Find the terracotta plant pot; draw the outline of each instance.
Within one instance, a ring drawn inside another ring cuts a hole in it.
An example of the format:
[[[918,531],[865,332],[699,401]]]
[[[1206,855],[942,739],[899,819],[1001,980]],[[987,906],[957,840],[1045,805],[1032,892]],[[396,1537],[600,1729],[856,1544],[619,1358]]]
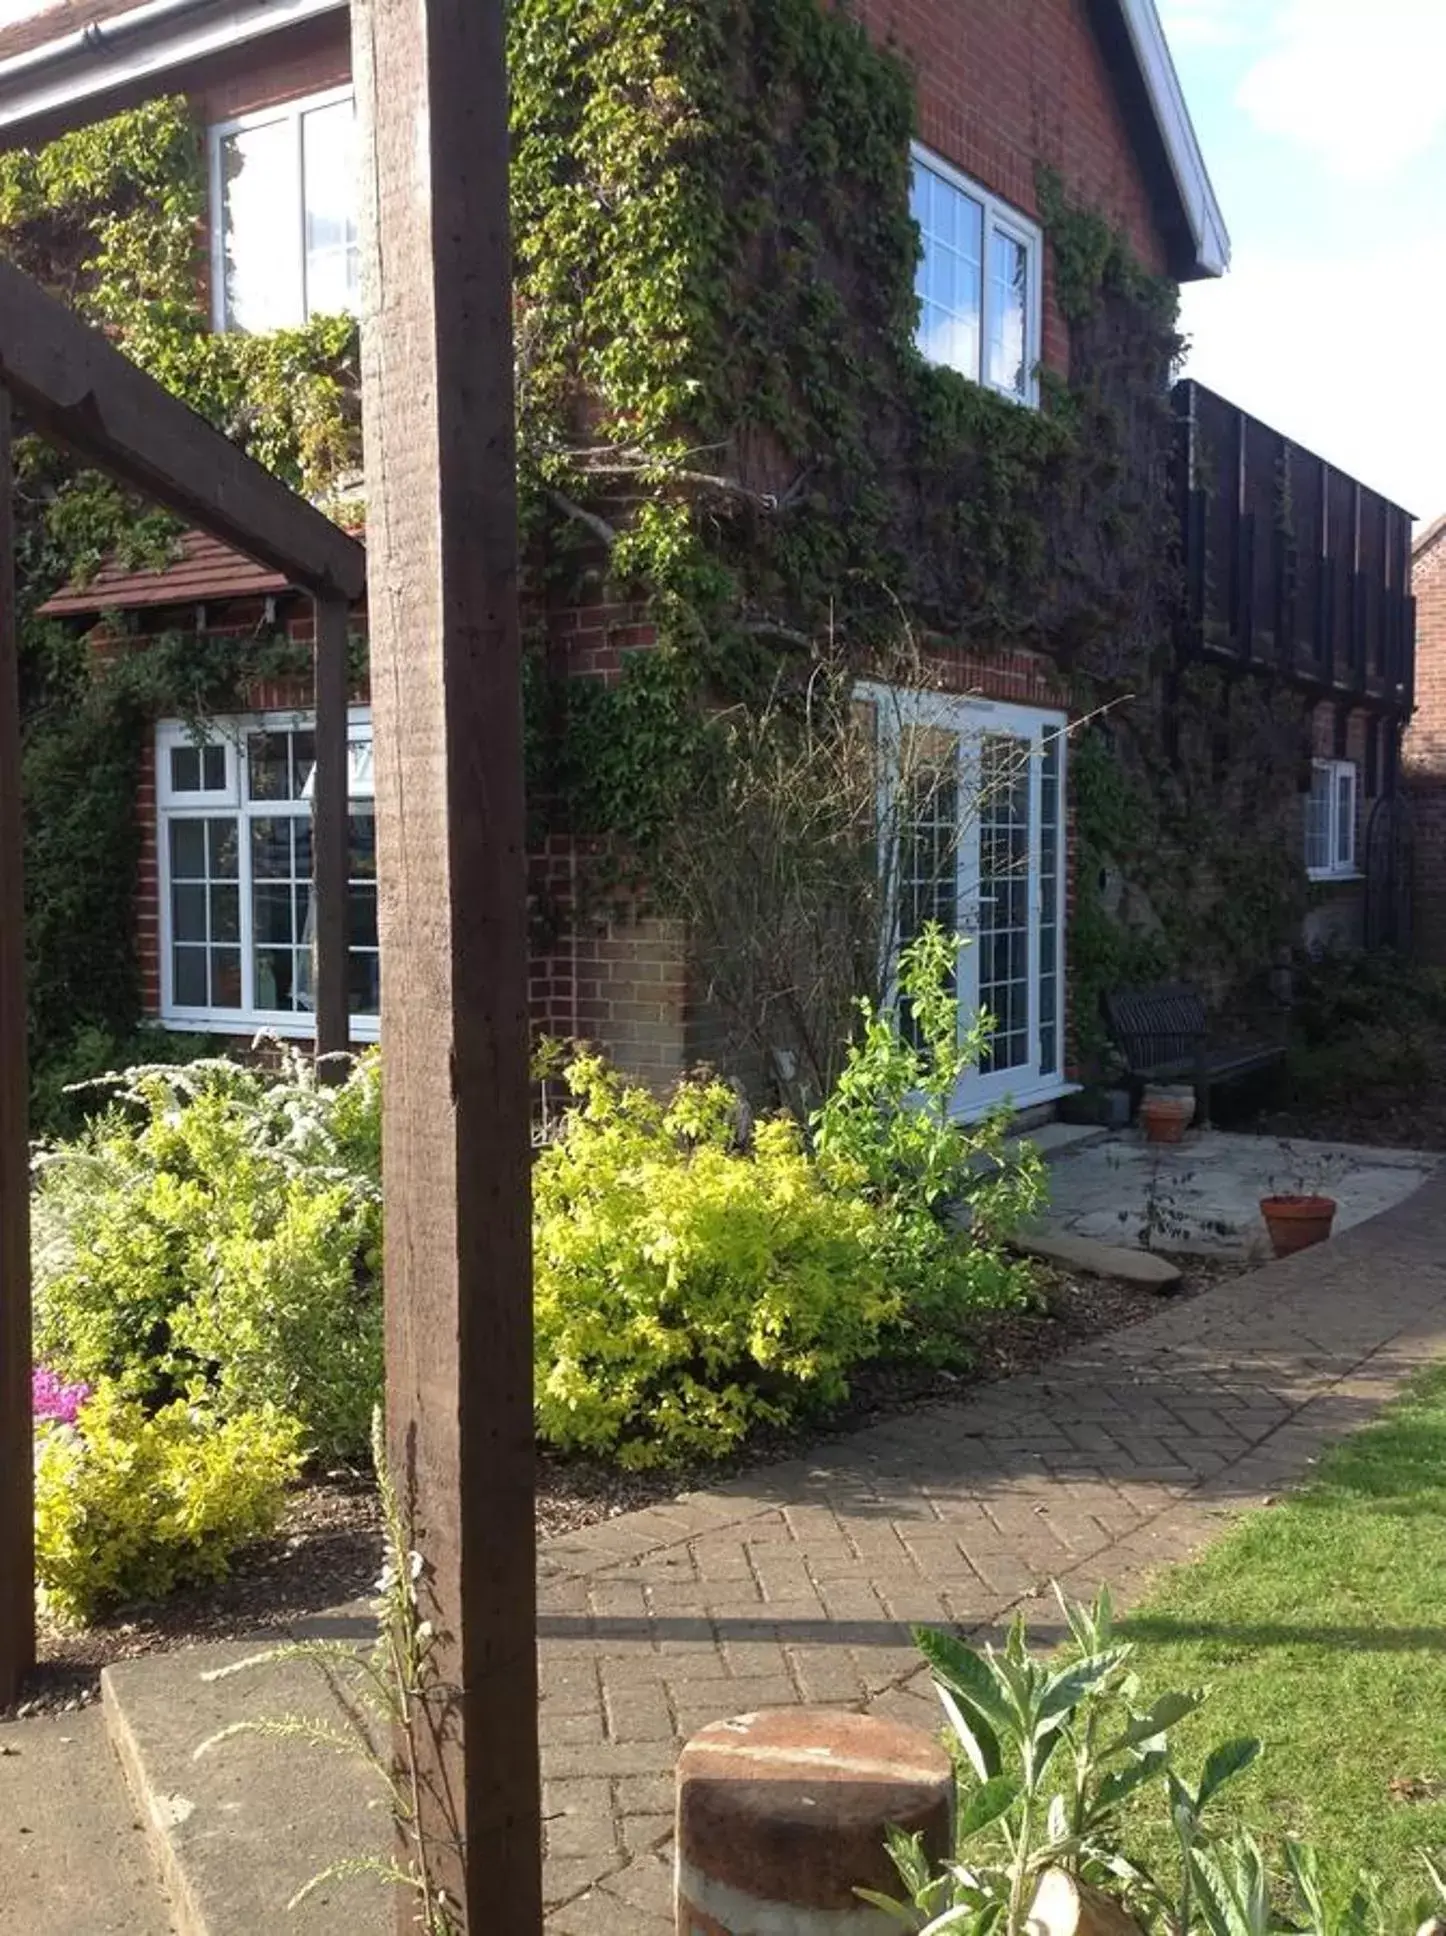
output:
[[[1153,1143],[1179,1144],[1194,1114],[1194,1098],[1184,1099],[1147,1096],[1141,1103],[1139,1115],[1147,1140]]]
[[[1323,1196],[1283,1195],[1261,1199],[1260,1207],[1275,1255],[1284,1257],[1329,1239],[1337,1208],[1335,1200]]]

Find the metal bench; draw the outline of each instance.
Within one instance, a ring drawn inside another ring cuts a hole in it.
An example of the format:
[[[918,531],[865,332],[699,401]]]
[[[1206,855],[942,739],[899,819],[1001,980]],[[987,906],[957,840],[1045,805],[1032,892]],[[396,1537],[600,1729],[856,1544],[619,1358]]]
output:
[[[1208,1015],[1200,992],[1189,984],[1173,983],[1108,991],[1104,997],[1106,1022],[1131,1078],[1137,1082],[1190,1081],[1197,1096],[1197,1122],[1208,1125],[1210,1089],[1284,1061],[1285,1044],[1258,1040],[1227,1046],[1211,1046]]]

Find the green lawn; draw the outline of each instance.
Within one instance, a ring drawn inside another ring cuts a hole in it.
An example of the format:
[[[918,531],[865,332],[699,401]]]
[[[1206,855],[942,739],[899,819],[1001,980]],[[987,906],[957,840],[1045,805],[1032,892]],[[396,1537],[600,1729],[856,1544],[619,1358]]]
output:
[[[1330,1453],[1309,1489],[1247,1518],[1199,1561],[1167,1574],[1141,1610],[1124,1623],[1149,1693],[1208,1683],[1212,1698],[1177,1734],[1179,1766],[1192,1777],[1208,1745],[1242,1733],[1260,1737],[1265,1749],[1256,1766],[1222,1795],[1217,1825],[1232,1817],[1262,1833],[1288,1832],[1317,1843],[1326,1872],[1340,1878],[1362,1866],[1378,1871],[1401,1924],[1427,1880],[1412,1850],[1446,1847],[1446,1371],[1445,1367],[1426,1376],[1381,1419]],[[1141,1823],[1150,1854],[1164,1850],[1156,1802]],[[1392,1783],[1407,1782],[1425,1799],[1403,1799]]]

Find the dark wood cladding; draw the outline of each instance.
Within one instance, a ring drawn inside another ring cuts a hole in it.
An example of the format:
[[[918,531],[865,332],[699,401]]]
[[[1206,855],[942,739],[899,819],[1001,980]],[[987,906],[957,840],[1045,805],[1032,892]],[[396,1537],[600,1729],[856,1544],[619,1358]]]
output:
[[[1279,675],[1336,701],[1399,717],[1409,714],[1413,699],[1414,614],[1409,571],[1411,514],[1200,384],[1189,379],[1175,386],[1176,466],[1184,589],[1180,635],[1183,655]]]

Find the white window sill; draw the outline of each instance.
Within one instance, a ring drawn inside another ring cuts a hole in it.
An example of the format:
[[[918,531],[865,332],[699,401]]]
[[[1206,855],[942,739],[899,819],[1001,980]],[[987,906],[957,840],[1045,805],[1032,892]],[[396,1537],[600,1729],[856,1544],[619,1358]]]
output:
[[[231,1011],[202,1016],[161,1013],[153,1018],[156,1025],[171,1032],[244,1037],[267,1035],[286,1040],[314,1040],[315,1024],[312,1017],[267,1018]],[[350,1035],[354,1044],[365,1045],[379,1041],[379,1020],[374,1017],[352,1017],[350,1024]]]
[[[1364,881],[1365,875],[1361,870],[1355,868],[1346,870],[1307,870],[1308,880],[1314,884],[1347,883]]]

